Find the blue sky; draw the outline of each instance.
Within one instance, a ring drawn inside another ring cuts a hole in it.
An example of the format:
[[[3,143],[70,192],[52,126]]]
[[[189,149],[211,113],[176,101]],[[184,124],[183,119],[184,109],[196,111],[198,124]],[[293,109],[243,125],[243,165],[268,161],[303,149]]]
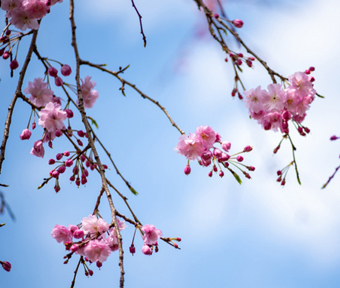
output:
[[[255,149],[245,157],[245,162],[257,167],[252,179],[240,185],[228,173],[223,179],[207,176],[208,171],[193,163],[190,176],[182,174],[186,160],[174,151],[179,135],[159,109],[128,88],[124,98],[119,91],[120,83],[109,76],[87,67],[82,68],[82,77],[92,75],[100,96],[94,108],[87,112],[99,122],[98,134],[110,150],[120,170],[140,194],[136,197],[130,194],[111,168],[108,173],[119,189],[129,196],[129,201],[143,223],[152,223],[166,235],[183,238],[180,252],[162,243],[158,254],[148,257],[141,254],[142,240],[136,239],[136,256],[125,253],[126,287],[339,287],[340,249],[340,176],[336,177],[325,191],[320,189],[339,162],[339,143],[329,141],[329,137],[339,131],[339,98],[337,93],[340,41],[338,36],[339,18],[339,4],[336,0],[314,1],[265,6],[256,1],[227,1],[227,10],[230,17],[243,19],[246,25],[239,31],[242,38],[276,70],[287,76],[315,65],[315,87],[326,99],[315,99],[304,123],[313,131],[305,139],[293,132],[302,185],[297,184],[293,171],[289,173],[286,188],[281,188],[275,181],[275,172],[291,161],[291,151],[287,142],[275,157],[271,152],[280,140],[280,134],[263,130],[256,122],[249,119],[244,104],[231,98],[233,76],[231,67],[223,62],[224,56],[216,43],[207,38],[197,39],[191,35],[205,24],[192,1],[174,0],[168,3],[135,1],[142,15],[148,46],[143,48],[138,19],[129,1],[97,0],[95,6],[92,1],[84,0],[77,7],[78,38],[82,57],[96,63],[107,63],[112,70],[131,64],[123,76],[165,106],[179,126],[188,133],[203,125],[210,125],[232,144],[232,151],[236,152],[249,144]],[[76,189],[66,178],[61,180],[62,190],[56,195],[51,184],[40,190],[36,189],[49,171],[48,160],[65,147],[65,139],[55,142],[53,151],[47,150],[44,160],[30,156],[29,151],[42,132],[37,129],[29,141],[20,141],[18,135],[26,127],[29,116],[26,104],[18,100],[0,183],[10,183],[10,188],[2,189],[18,220],[12,222],[6,213],[0,219],[8,224],[0,230],[0,259],[10,261],[14,267],[11,272],[0,271],[1,287],[69,287],[77,259],[63,265],[64,248],[49,235],[55,224],[76,224],[91,213],[99,190],[99,177],[92,173],[85,188]],[[54,6],[49,15],[43,19],[37,45],[41,53],[74,66],[68,19],[68,2]],[[100,271],[94,267],[94,276],[88,279],[82,274],[78,275],[76,287],[118,286],[118,254],[112,254]],[[17,75],[12,79],[8,77],[7,62],[1,60],[0,69],[2,105],[0,109],[0,122],[4,123],[8,105],[14,91]],[[246,69],[243,78],[248,89],[259,85],[268,86],[270,79],[256,62],[255,69]],[[41,77],[44,70],[34,59],[24,86],[35,77]],[[129,226],[123,233],[125,251],[133,236],[133,228]],[[110,219],[107,203],[102,205],[101,212],[105,219]],[[25,44],[21,43],[19,63],[23,62]],[[114,197],[117,207],[123,207],[122,203]],[[120,208],[124,214],[128,214],[125,208]],[[74,126],[80,125],[75,118]]]

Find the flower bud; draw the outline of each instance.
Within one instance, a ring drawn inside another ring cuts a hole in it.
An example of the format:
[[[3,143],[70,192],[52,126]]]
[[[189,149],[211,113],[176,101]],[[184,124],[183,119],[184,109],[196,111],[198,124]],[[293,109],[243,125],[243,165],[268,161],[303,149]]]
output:
[[[245,147],[243,151],[244,152],[249,152],[253,150],[253,148],[252,147],[248,145],[248,146]]]
[[[19,65],[16,59],[14,59],[10,64],[11,71],[12,70],[14,70],[18,68],[19,66]]]
[[[244,160],[243,156],[240,155],[236,157],[236,158],[238,162],[242,162]]]
[[[7,59],[10,57],[10,53],[7,51],[3,53],[2,58],[6,60]]]
[[[224,176],[224,172],[221,170],[220,169],[219,176],[222,178]]]
[[[63,165],[59,167],[57,171],[61,174],[65,172],[66,168],[67,167]]]
[[[52,77],[57,77],[58,71],[55,67],[51,66],[48,68],[48,74]]]
[[[102,267],[102,263],[99,261],[97,261],[96,264],[97,267],[100,268]]]
[[[30,139],[31,135],[31,134],[30,130],[26,128],[27,129],[24,129],[20,135],[20,139],[22,140],[26,140]]]
[[[59,130],[56,130],[55,132],[55,136],[58,137],[62,136],[63,133]]]
[[[189,175],[191,171],[191,169],[189,165],[186,165],[184,169],[184,173],[187,175]]]
[[[132,255],[135,254],[136,250],[134,244],[130,244],[132,245],[129,247],[129,250]]]
[[[2,261],[4,262],[0,261],[2,266],[5,271],[10,272],[11,268],[11,263],[7,261]]]
[[[49,165],[51,165],[55,164],[55,160],[53,159],[49,159]]]
[[[65,162],[65,166],[67,167],[71,167],[73,164],[73,160],[71,159],[67,159]]]
[[[242,28],[244,24],[242,20],[238,19],[236,19],[232,21],[232,24],[237,28]]]
[[[79,239],[83,238],[84,236],[84,231],[79,229],[75,231],[74,230],[73,236],[74,238]]]
[[[148,245],[144,245],[142,248],[142,250],[143,254],[148,255],[152,255],[152,250]]]
[[[58,87],[63,85],[63,80],[59,77],[55,77],[55,85],[58,86]]]
[[[63,157],[63,154],[62,153],[58,153],[56,156],[56,159],[59,160]]]
[[[72,72],[71,67],[69,65],[65,64],[66,65],[62,65],[61,70],[61,74],[64,76],[69,76]]]
[[[74,115],[72,110],[70,109],[65,109],[65,111],[67,114],[67,118],[72,118]]]

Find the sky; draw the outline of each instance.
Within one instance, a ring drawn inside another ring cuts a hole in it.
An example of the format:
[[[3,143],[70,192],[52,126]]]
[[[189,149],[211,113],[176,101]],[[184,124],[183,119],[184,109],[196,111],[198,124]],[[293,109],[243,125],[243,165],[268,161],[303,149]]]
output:
[[[335,177],[325,190],[320,189],[339,164],[339,143],[329,141],[330,135],[339,134],[339,98],[337,93],[340,41],[338,34],[340,6],[336,0],[288,1],[266,1],[226,1],[225,7],[230,18],[244,19],[244,27],[238,31],[243,40],[275,70],[286,76],[314,65],[315,88],[325,99],[317,98],[312,104],[304,123],[312,131],[305,139],[293,131],[292,136],[297,149],[296,154],[302,185],[297,183],[293,170],[289,172],[286,187],[281,187],[276,181],[276,172],[291,161],[290,145],[286,142],[275,156],[272,152],[282,137],[279,133],[264,130],[248,117],[247,110],[242,102],[229,96],[233,86],[233,72],[218,45],[206,35],[197,37],[207,26],[193,1],[135,1],[141,14],[148,47],[143,47],[138,18],[129,1],[95,1],[84,0],[76,6],[77,31],[81,57],[96,63],[105,63],[112,70],[131,65],[123,76],[165,107],[178,126],[187,133],[194,132],[197,126],[208,125],[232,143],[232,152],[237,152],[249,144],[255,149],[245,156],[245,163],[257,167],[250,180],[244,179],[241,186],[227,172],[224,178],[207,176],[209,171],[192,162],[190,176],[184,175],[185,158],[173,151],[180,135],[158,108],[127,87],[125,97],[119,92],[120,84],[109,76],[88,67],[82,68],[82,76],[91,75],[100,95],[94,107],[87,112],[100,124],[97,133],[110,151],[121,172],[140,194],[133,196],[111,169],[108,174],[119,189],[128,196],[130,204],[142,222],[153,224],[163,231],[164,236],[181,237],[180,251],[160,242],[160,252],[149,257],[141,254],[142,238],[135,239],[136,253],[133,257],[127,252],[133,236],[133,227],[129,226],[123,231],[125,255],[126,287],[319,287],[339,287],[340,249],[340,176]],[[18,100],[0,181],[11,186],[2,190],[16,217],[13,222],[5,212],[0,218],[7,225],[0,229],[0,260],[11,261],[12,272],[0,271],[0,287],[69,287],[77,261],[72,258],[67,266],[63,264],[64,248],[49,235],[55,224],[67,225],[78,223],[92,212],[100,186],[100,178],[92,173],[86,186],[78,189],[69,183],[67,173],[61,181],[61,191],[56,195],[51,184],[36,190],[49,172],[48,159],[65,149],[65,139],[55,142],[53,150],[47,150],[44,159],[31,156],[29,151],[42,132],[37,128],[29,141],[19,141],[20,132],[26,127],[30,112],[24,102]],[[42,20],[37,46],[42,54],[74,66],[68,19],[68,2],[54,6],[50,14]],[[80,272],[75,287],[119,286],[118,254],[112,254],[100,271],[93,266],[94,276],[88,278]],[[10,79],[6,61],[0,62],[0,94],[4,102],[0,108],[0,123],[4,122],[18,76]],[[244,69],[243,79],[247,89],[270,85],[270,78],[256,61],[253,69]],[[34,58],[23,87],[45,71]],[[110,220],[108,205],[103,201],[100,211],[105,219]],[[27,40],[19,51],[19,63],[23,62]],[[124,214],[129,214],[114,194],[114,201]],[[79,127],[79,117],[72,125]]]

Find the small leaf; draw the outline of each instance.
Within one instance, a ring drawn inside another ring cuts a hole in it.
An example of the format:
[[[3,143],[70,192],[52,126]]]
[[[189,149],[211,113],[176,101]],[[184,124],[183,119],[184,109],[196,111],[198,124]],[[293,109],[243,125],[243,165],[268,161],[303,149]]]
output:
[[[242,181],[238,174],[229,168],[228,169],[232,174],[237,181],[241,186],[242,182]]]
[[[320,98],[324,98],[326,97],[321,95],[317,93],[315,94]]]
[[[129,187],[131,192],[135,195],[137,196],[138,194],[138,192],[131,186]]]
[[[0,227],[2,227],[6,225],[6,223],[0,223]]]
[[[99,128],[99,127],[96,121],[91,117],[87,116],[87,118],[91,120],[92,125],[94,125],[98,130]]]
[[[236,64],[237,69],[241,72],[243,73],[243,71],[238,64],[237,66]]]

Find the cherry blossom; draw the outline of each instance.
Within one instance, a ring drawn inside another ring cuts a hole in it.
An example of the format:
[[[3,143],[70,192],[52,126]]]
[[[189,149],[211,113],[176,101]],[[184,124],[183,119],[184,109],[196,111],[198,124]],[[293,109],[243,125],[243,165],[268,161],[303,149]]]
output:
[[[153,225],[146,224],[140,229],[144,232],[143,239],[144,243],[148,245],[154,245],[156,244],[158,239],[162,236],[162,232]]]
[[[65,242],[64,243],[72,241],[72,235],[71,231],[64,226],[57,224],[56,224],[54,228],[52,230],[51,234],[54,239],[59,243],[61,242]]]
[[[53,101],[53,91],[49,89],[48,88],[48,84],[44,82],[42,78],[36,78],[32,81],[34,82],[29,82],[28,87],[23,91],[26,93],[31,95],[29,99],[32,103],[39,107],[44,106],[48,103]]]
[[[109,224],[105,222],[106,221],[101,218],[98,218],[94,215],[90,215],[87,217],[83,218],[81,222],[82,224],[82,229],[85,233],[86,234],[90,233],[91,234],[95,234],[99,233],[100,234],[107,231],[109,228]]]
[[[57,130],[61,130],[65,129],[65,126],[63,122],[67,117],[67,113],[61,109],[60,105],[56,103],[49,102],[45,107],[45,108],[40,111],[39,112],[40,117],[38,123],[40,125],[44,128],[49,132],[54,134]]]

